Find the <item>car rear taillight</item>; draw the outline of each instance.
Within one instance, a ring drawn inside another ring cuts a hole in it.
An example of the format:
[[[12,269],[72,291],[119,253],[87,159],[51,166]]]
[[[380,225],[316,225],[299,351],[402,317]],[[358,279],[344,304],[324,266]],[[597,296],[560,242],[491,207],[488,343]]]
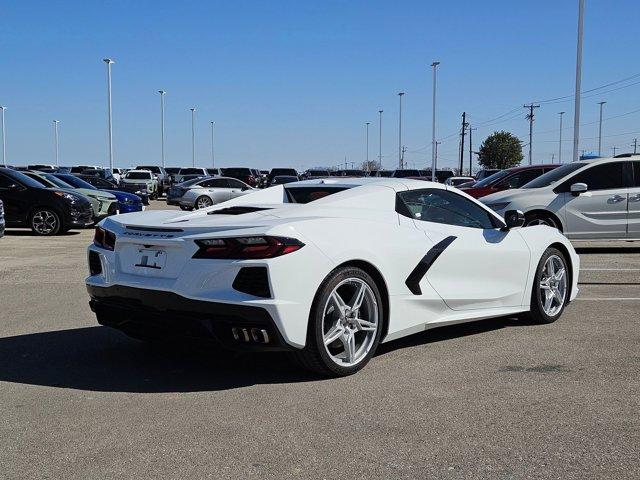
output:
[[[200,249],[194,254],[193,258],[216,259],[260,259],[277,257],[297,251],[305,244],[296,239],[283,237],[261,236],[253,236],[251,237],[221,238],[213,239],[195,240]]]
[[[98,246],[98,247],[113,251],[115,247],[116,237],[114,233],[107,230],[101,227],[96,227],[94,235],[94,245]]]

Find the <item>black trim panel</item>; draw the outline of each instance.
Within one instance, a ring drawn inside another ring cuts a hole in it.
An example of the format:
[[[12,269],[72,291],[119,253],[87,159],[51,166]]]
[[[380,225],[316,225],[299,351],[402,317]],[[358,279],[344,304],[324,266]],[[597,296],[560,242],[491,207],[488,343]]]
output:
[[[453,236],[449,236],[444,239],[433,246],[422,259],[406,279],[405,283],[411,292],[416,295],[421,295],[422,293],[419,283],[426,273],[436,260],[443,252],[457,237]]]
[[[96,314],[98,323],[123,331],[127,335],[137,338],[171,340],[189,343],[207,347],[221,346],[234,350],[295,350],[284,339],[268,311],[262,307],[195,300],[170,292],[115,285],[107,287],[87,285],[87,289],[91,297],[90,307]],[[267,344],[238,342],[233,336],[232,327],[265,329],[272,341]]]

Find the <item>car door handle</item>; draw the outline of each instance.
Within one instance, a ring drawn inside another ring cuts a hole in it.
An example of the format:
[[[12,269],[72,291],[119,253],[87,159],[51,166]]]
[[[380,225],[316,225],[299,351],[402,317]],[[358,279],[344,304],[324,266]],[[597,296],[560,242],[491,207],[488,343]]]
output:
[[[629,197],[629,201],[632,202],[640,202],[640,194],[636,194],[634,195]]]
[[[613,195],[615,196],[610,197],[607,199],[607,203],[611,204],[616,203],[618,203],[626,199],[626,197],[618,195]]]

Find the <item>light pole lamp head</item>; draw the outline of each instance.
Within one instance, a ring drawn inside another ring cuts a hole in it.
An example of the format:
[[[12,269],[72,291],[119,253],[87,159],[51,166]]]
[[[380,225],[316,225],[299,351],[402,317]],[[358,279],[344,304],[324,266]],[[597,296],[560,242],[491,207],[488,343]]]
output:
[[[108,58],[104,58],[103,61],[108,64],[112,64],[115,63],[112,59]]]
[[[562,115],[566,113],[565,111],[561,111],[560,113],[559,111],[559,115]]]
[[[602,105],[608,103],[606,101],[602,101],[597,103],[600,105]]]
[[[160,93],[162,95],[166,94],[166,91],[162,90],[159,90],[158,93]]]
[[[379,110],[378,113],[381,114],[383,113],[383,110]]]
[[[60,123],[60,121],[58,120],[53,120],[53,123],[56,125]]]
[[[430,65],[433,67],[437,67],[440,63],[439,61],[435,61]]]
[[[191,112],[195,112],[197,110],[195,109],[197,108],[194,107],[190,108],[190,110]]]
[[[401,97],[405,95],[405,92],[399,92],[398,95],[399,96]]]

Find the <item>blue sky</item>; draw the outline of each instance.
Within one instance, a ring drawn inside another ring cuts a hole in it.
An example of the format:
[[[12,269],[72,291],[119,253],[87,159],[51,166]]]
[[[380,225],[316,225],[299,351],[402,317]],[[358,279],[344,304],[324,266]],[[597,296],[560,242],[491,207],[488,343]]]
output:
[[[61,164],[107,163],[106,110],[106,72],[102,57],[113,57],[114,150],[116,166],[160,161],[159,89],[166,89],[166,165],[186,165],[191,163],[191,132],[189,107],[197,107],[197,164],[210,164],[210,121],[216,121],[216,160],[220,166],[292,166],[300,168],[365,160],[365,121],[370,121],[370,158],[378,154],[378,109],[383,109],[383,163],[390,168],[398,163],[398,91],[404,91],[403,137],[408,165],[425,166],[430,160],[431,114],[431,61],[439,60],[438,138],[444,138],[440,149],[441,165],[455,165],[458,148],[457,132],[462,111],[468,111],[476,145],[493,130],[506,129],[526,140],[529,131],[521,104],[572,94],[574,86],[577,0],[535,1],[299,1],[167,2],[158,0],[94,2],[5,2],[0,17],[0,104],[6,105],[8,163],[53,162],[53,119],[60,120]],[[586,0],[583,89],[590,89],[640,73],[637,51],[640,1]],[[597,147],[597,101],[606,101],[604,129],[603,150],[609,154],[613,145],[627,151],[633,138],[640,135],[640,82],[638,77],[595,92],[583,101],[581,148],[589,151]],[[534,161],[548,161],[557,150],[558,111],[565,110],[565,127],[573,124],[573,102],[542,104],[534,128]],[[572,129],[564,130],[564,160],[570,159]],[[496,123],[485,122],[513,110]]]

